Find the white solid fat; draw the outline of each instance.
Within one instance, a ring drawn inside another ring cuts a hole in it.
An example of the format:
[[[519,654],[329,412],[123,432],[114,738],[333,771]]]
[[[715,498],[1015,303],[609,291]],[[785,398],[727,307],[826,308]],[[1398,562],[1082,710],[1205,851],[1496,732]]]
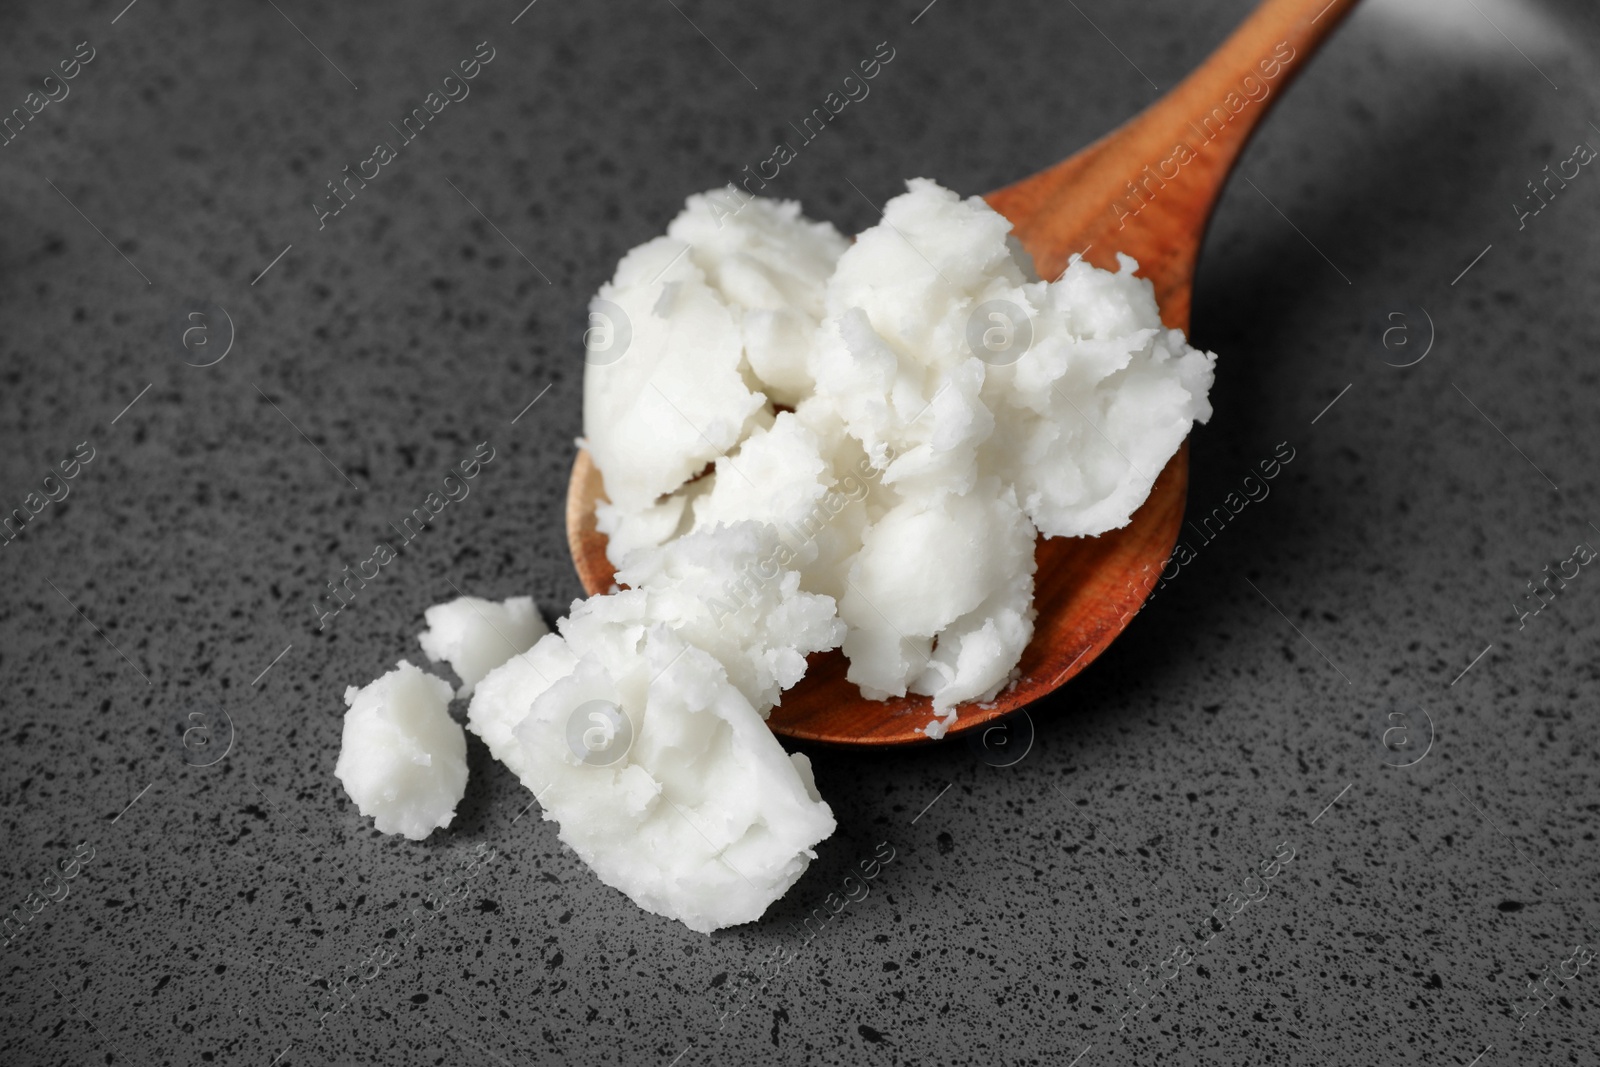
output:
[[[731,188],[688,197],[684,211],[668,226],[668,235],[691,246],[691,256],[728,303],[744,308],[792,312],[817,322],[824,313],[823,288],[850,242],[829,223],[808,220],[801,214],[799,202],[752,197]]]
[[[770,428],[754,430],[736,449],[715,461],[715,481],[710,491],[695,502],[693,512],[695,529],[750,520],[768,523],[782,529],[802,518],[832,485],[833,476],[821,454],[821,443],[814,432],[788,411],[777,415]]]
[[[684,523],[687,505],[693,497],[691,490],[707,479],[701,479],[675,493],[662,497],[655,504],[636,509],[623,508],[606,501],[600,501],[596,508],[596,527],[607,536],[606,554],[614,565],[620,566],[632,554],[642,549],[654,549],[678,534]]]
[[[884,220],[843,248],[823,231],[808,230],[792,204],[743,203],[728,193],[692,198],[655,257],[679,251],[744,331],[743,380],[794,412],[765,407],[744,419],[734,436],[706,433],[672,470],[708,474],[686,487],[661,479],[650,499],[624,499],[643,472],[672,465],[672,456],[595,455],[609,488],[615,475],[623,489],[602,521],[619,535],[612,561],[636,566],[686,532],[747,519],[774,526],[789,546],[802,591],[831,595],[849,629],[844,643],[852,678],[870,698],[917,691],[932,696],[936,710],[992,697],[1008,682],[1033,630],[1031,552],[1035,536],[1091,536],[1125,526],[1195,422],[1207,420],[1214,359],[1162,324],[1151,287],[1125,256],[1115,272],[1074,259],[1059,280],[1040,281],[1005,220],[979,198],[963,198],[923,178],[886,204]],[[749,323],[787,303],[786,366],[806,341],[806,372],[762,372]],[[714,377],[732,359],[719,350],[697,364]],[[639,297],[668,307],[662,282]],[[772,252],[786,241],[794,257],[786,270]],[[612,432],[587,410],[586,434]],[[625,258],[614,287],[639,274]],[[973,564],[977,555],[993,556],[993,567]]]
[[[469,725],[533,792],[546,818],[559,822],[561,838],[604,880],[645,908],[702,931],[754,920],[797,879],[835,824],[815,791],[804,756],[788,757],[762,720],[784,688],[802,676],[806,653],[836,646],[844,630],[830,598],[799,592],[799,574],[776,565],[783,548],[771,527],[745,522],[688,534],[617,577],[632,588],[578,602],[555,634],[493,671],[480,683],[469,710]],[[728,574],[743,570],[753,578],[729,595]]]
[[[521,780],[538,797],[545,818],[559,822],[561,839],[606,883],[622,891],[644,909],[676,919],[700,933],[755,920],[798,879],[815,854],[814,846],[834,831],[833,814],[811,787],[804,755],[787,756],[760,716],[711,655],[659,626],[645,633],[625,672],[613,675],[597,656],[584,656],[569,674],[542,692],[514,732],[525,762]]]
[[[850,628],[843,645],[851,663],[847,677],[873,696],[904,695],[909,688],[932,696],[939,712],[959,701],[992,698],[1006,682],[1032,631],[1032,584],[1035,532],[1009,489],[985,483],[970,495],[908,500],[887,513],[867,530],[862,549],[851,564],[849,588],[840,602],[840,614]]]
[[[802,591],[792,549],[772,526],[753,521],[693,532],[631,562],[616,575],[627,591],[582,602],[559,625],[562,633],[579,653],[595,652],[616,657],[632,655],[632,648],[614,636],[620,630],[632,641],[650,626],[666,625],[687,642],[709,653],[721,664],[730,681],[764,718],[786,690],[803,676],[807,654],[837,648],[845,632],[832,597]]]
[[[571,672],[577,661],[566,641],[556,634],[549,634],[538,641],[527,654],[510,659],[483,678],[476,687],[468,712],[468,727],[484,741],[492,755],[521,778],[526,778],[527,763],[513,732],[528,712],[534,699],[548,687]]]
[[[735,451],[717,461],[714,476],[704,480],[711,486],[693,503],[693,525],[696,530],[751,520],[772,526],[789,551],[782,565],[799,571],[802,588],[837,599],[844,594],[845,563],[859,549],[868,514],[866,501],[880,472],[873,471],[859,452],[856,464],[836,467],[824,454],[832,448],[795,413],[783,412],[777,416],[771,428],[753,432]]]
[[[931,740],[939,740],[945,737],[950,726],[954,725],[959,713],[953,707],[944,712],[942,716],[936,717],[926,724],[920,731]]]
[[[847,242],[832,226],[803,219],[797,206],[715,190],[690,198],[668,233],[629,252],[590,308],[596,318],[585,376],[584,419],[586,444],[605,477],[611,502],[631,510],[647,508],[694,476],[756,427],[771,423],[768,401],[791,403],[809,389],[810,337],[823,310],[823,286]]]
[[[396,668],[366,686],[347,688],[344,699],[348,706],[335,773],[363,816],[373,816],[376,828],[383,833],[399,833],[412,840],[424,840],[434,828],[447,828],[465,789],[467,776],[465,735],[460,725],[449,717],[450,685],[402,659]]]
[[[797,202],[754,198],[732,187],[688,198],[684,211],[669,225],[668,235],[689,245],[690,256],[730,307],[739,312],[747,365],[772,402],[792,406],[812,390],[808,361],[812,335],[824,312],[823,288],[849,241],[830,224],[804,219]]]
[[[1119,254],[1120,271],[1110,273],[1075,259],[1059,280],[1045,287],[1029,353],[1014,364],[992,368],[984,392],[1015,414],[999,421],[985,457],[1016,489],[1026,512],[1046,536],[1093,536],[1125,525],[1195,422],[1205,423],[1213,412],[1207,396],[1213,381],[1215,356],[1189,347],[1182,332],[1162,327],[1150,281],[1135,276],[1136,262]]]
[[[885,223],[862,234],[841,259],[827,290],[828,310],[814,362],[819,394],[829,396],[847,415],[849,429],[871,452],[883,443],[902,454],[884,481],[906,483],[907,491],[967,489],[976,466],[1015,486],[1028,517],[1048,536],[1095,535],[1125,525],[1194,422],[1209,419],[1214,356],[1189,348],[1181,333],[1163,327],[1150,283],[1133,275],[1135,261],[1119,255],[1120,271],[1104,271],[1076,258],[1054,283],[1034,281],[1005,240],[1010,225],[978,198],[962,199],[924,179],[885,207]],[[991,337],[1016,347],[980,353],[971,342]]]
[[[738,317],[709,285],[681,242],[663,237],[636,248],[622,259],[613,282],[603,285],[590,313],[610,321],[603,355],[591,346],[584,388],[585,444],[606,478],[606,492],[612,503],[630,508],[646,507],[678,487],[733,445],[766,413],[764,396],[750,389],[741,370],[744,361]],[[589,332],[596,342],[603,336],[599,324]]]
[[[428,628],[417,636],[424,652],[432,662],[447,661],[462,683],[456,694],[460,698],[469,697],[478,681],[496,666],[526,651],[549,631],[530,596],[513,597],[498,603],[477,597],[463,596],[454,600],[429,607],[424,613]]]

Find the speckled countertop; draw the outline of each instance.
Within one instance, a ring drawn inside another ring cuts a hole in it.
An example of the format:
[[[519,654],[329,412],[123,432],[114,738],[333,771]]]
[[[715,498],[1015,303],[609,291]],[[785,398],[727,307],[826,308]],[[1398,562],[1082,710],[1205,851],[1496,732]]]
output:
[[[474,737],[469,790],[453,828],[421,845],[375,835],[332,778],[344,691],[415,651],[422,608],[462,592],[533,596],[552,619],[580,592],[562,536],[562,499],[579,423],[583,305],[625,250],[661,230],[686,195],[736,178],[881,44],[894,51],[869,92],[783,170],[775,190],[853,232],[911,175],[980,193],[1067,155],[1171,87],[1247,12],[1246,2],[935,4],[441,4],[13,2],[0,15],[0,109],[55,94],[0,151],[0,504],[40,512],[0,550],[0,845],[6,928],[0,1062],[11,1064],[1079,1064],[1596,1064],[1599,1044],[1597,718],[1600,569],[1566,561],[1600,539],[1598,381],[1600,172],[1567,162],[1596,129],[1600,14],[1581,0],[1380,0],[1361,7],[1280,103],[1224,196],[1198,273],[1193,338],[1220,353],[1215,419],[1193,436],[1192,513],[1209,512],[1280,447],[1294,455],[1265,498],[1242,508],[1087,673],[1012,729],[1014,765],[959,741],[903,753],[814,752],[817,780],[841,824],[801,882],[758,924],[705,937],[641,911],[588,874]],[[313,603],[482,441],[496,451],[470,492],[320,633]],[[479,75],[336,216],[313,203],[475,53]],[[809,940],[796,929],[860,864],[884,858],[867,888]],[[1514,609],[1546,564],[1578,572],[1537,615]],[[1208,919],[1264,862],[1274,875],[1225,927]],[[1527,184],[1549,167],[1579,171],[1536,213]],[[420,904],[449,880],[451,905],[430,921]]]

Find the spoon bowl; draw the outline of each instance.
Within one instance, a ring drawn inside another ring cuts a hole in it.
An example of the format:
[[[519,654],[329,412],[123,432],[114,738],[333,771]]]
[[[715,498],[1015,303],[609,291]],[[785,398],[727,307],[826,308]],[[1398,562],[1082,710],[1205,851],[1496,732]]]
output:
[[[1133,256],[1152,285],[1165,325],[1188,331],[1193,273],[1208,221],[1236,159],[1268,109],[1357,0],[1265,0],[1206,61],[1175,88],[1125,125],[1057,165],[984,196],[1009,221],[1042,278],[1058,277],[1074,253],[1114,271],[1118,252]],[[1040,538],[1036,544],[1035,631],[1020,660],[1018,680],[989,703],[962,704],[951,734],[975,728],[1045,697],[1087,666],[1119,635],[1147,599],[1173,551],[1183,519],[1188,479],[1188,443],[1184,443],[1159,474],[1148,497],[1123,528],[1092,538]],[[930,697],[914,696],[869,701],[846,677],[847,660],[836,650],[811,657],[805,677],[786,693],[767,721],[775,733],[796,739],[837,744],[880,745],[928,742],[921,730],[934,716]],[[596,527],[595,506],[605,498],[602,477],[586,451],[578,451],[566,500],[568,539],[581,582],[590,595],[611,589],[616,572],[605,554],[606,538]]]

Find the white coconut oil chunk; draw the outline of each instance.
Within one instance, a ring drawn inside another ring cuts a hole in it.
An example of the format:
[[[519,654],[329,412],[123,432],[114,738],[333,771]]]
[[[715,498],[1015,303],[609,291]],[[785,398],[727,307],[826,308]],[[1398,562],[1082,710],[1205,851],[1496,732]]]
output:
[[[465,733],[448,713],[452,692],[448,683],[401,659],[396,668],[364,687],[349,686],[344,697],[347,707],[335,774],[363,816],[372,817],[379,832],[400,834],[411,840],[423,840],[435,829],[447,828],[465,791],[467,776]]]
[[[603,294],[650,313],[651,350],[587,369],[585,427],[610,497],[599,516],[613,563],[626,570],[690,532],[751,519],[780,531],[806,592],[832,596],[847,630],[848,677],[868,700],[919,694],[932,697],[931,738],[955,725],[957,705],[993,700],[1016,679],[1018,662],[1033,634],[1035,538],[1098,536],[1126,525],[1194,424],[1209,419],[1214,358],[1162,324],[1152,287],[1126,255],[1111,272],[1074,257],[1058,280],[1041,281],[1003,216],[981,201],[917,178],[885,206],[884,221],[845,246],[786,205],[752,202],[723,218],[717,193],[692,198],[665,238],[630,253]],[[673,434],[643,432],[656,414],[641,408],[702,379],[708,409],[681,408]],[[718,309],[720,330],[706,333],[693,292]],[[772,247],[787,241],[794,268],[777,272]],[[789,301],[781,329],[764,327],[780,298]],[[731,389],[738,403],[711,398]]]
[[[784,689],[803,676],[806,654],[835,647],[844,633],[831,597],[800,592],[800,574],[777,563],[790,556],[768,524],[745,522],[690,533],[617,574],[626,590],[577,602],[554,634],[492,672],[477,686],[468,723],[534,795],[545,819],[559,823],[559,836],[606,884],[621,890],[640,907],[704,932],[755,920],[798,879],[836,823],[817,793],[806,756],[786,754],[763,720]],[[726,589],[729,573],[749,576],[736,590]]]
[[[477,683],[495,667],[527,651],[549,631],[530,596],[514,597],[499,603],[477,597],[464,596],[429,608],[424,613],[428,628],[418,635],[419,644],[432,662],[447,661],[462,683],[456,694],[460,698],[470,697]]]

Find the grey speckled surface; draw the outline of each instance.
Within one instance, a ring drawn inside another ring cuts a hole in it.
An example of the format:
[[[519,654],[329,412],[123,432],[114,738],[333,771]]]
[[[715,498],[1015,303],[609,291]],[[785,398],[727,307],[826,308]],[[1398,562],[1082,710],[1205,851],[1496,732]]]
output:
[[[841,823],[802,882],[758,925],[704,937],[642,912],[592,878],[474,739],[470,791],[453,829],[421,845],[376,836],[332,779],[344,688],[411,654],[423,607],[462,590],[499,597],[529,591],[552,618],[580,591],[565,553],[560,507],[579,417],[581,309],[622,251],[661,230],[686,194],[728,181],[885,39],[897,52],[864,99],[784,171],[777,191],[855,231],[903,177],[924,174],[977,193],[1060,158],[1132,113],[1197,62],[1248,9],[1243,1],[987,5],[967,0],[879,5],[538,4],[238,4],[9,3],[0,14],[0,105],[11,109],[85,38],[96,57],[0,156],[0,504],[15,507],[82,441],[94,457],[0,558],[0,791],[4,908],[21,914],[53,863],[74,873],[0,952],[0,1061],[9,1064],[873,1063],[1596,1064],[1600,967],[1578,967],[1596,945],[1598,573],[1588,568],[1521,630],[1510,606],[1540,568],[1600,539],[1596,435],[1600,174],[1589,167],[1520,231],[1512,208],[1531,179],[1595,130],[1600,17],[1581,0],[1390,0],[1358,10],[1271,118],[1223,199],[1199,273],[1193,335],[1221,354],[1214,423],[1194,435],[1192,511],[1210,510],[1282,441],[1296,459],[1166,588],[1103,660],[1032,717],[1037,737],[1021,763],[994,768],[962,743],[888,754],[814,752],[819,784]],[[484,439],[497,451],[471,493],[321,635],[309,604]],[[496,56],[460,100],[320,233],[309,202],[485,39]],[[883,841],[895,860],[763,989],[749,975]],[[1415,766],[1387,767],[1372,740],[1371,718],[1403,704],[1425,708],[1436,737]],[[171,330],[201,300],[226,308],[237,337],[222,363],[186,366]],[[1204,944],[1207,914],[1286,841],[1271,891]],[[1198,953],[1141,1013],[1127,995],[1187,937]],[[1378,342],[1387,312],[1404,310],[1416,353],[1429,327],[1437,340],[1416,366]],[[1518,1029],[1527,983],[1544,977],[1554,999]],[[463,897],[429,922],[419,907],[450,876]],[[322,984],[352,973],[353,1000],[335,1017]]]

